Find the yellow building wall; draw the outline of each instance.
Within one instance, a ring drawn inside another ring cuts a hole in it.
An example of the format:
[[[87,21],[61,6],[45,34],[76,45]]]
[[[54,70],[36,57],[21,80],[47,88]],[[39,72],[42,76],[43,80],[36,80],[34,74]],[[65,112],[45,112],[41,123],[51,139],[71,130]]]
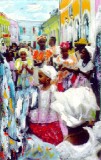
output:
[[[68,9],[67,9],[63,11],[64,8],[68,6],[71,2],[71,0],[62,0],[60,4],[60,11],[61,9],[60,18],[60,23],[63,24],[65,23],[65,17],[69,18],[69,16]]]
[[[80,4],[79,0],[74,0],[72,4],[73,10],[73,15],[74,17],[78,15],[80,12]]]
[[[70,0],[62,0],[60,4],[60,9],[62,9],[66,7],[67,5],[68,7],[68,4],[72,1]]]
[[[62,0],[60,4],[60,11],[61,9],[60,17],[60,21],[61,25],[64,25],[65,21],[65,17],[68,17],[66,18],[70,19],[69,16],[69,8],[67,6],[70,5],[71,3],[73,10],[73,15],[75,19],[75,15],[76,16],[80,14],[80,1],[82,4],[81,3],[82,11],[82,15],[86,9],[87,10],[90,12],[91,9],[90,4],[90,0]],[[67,9],[65,8],[67,7]]]
[[[61,9],[60,19],[62,26],[65,22],[65,18],[66,16],[69,20],[70,19],[69,14],[69,7],[68,7],[66,6],[72,5],[73,11],[73,15],[74,17],[78,15],[80,12],[80,1],[78,0],[62,0],[60,4],[60,11]],[[67,9],[65,8],[67,7]]]
[[[68,10],[64,11],[60,16],[60,20],[61,24],[64,24],[65,22],[65,17],[69,18],[68,11]]]
[[[8,19],[7,19],[5,15],[1,14],[0,15],[0,38],[4,37],[2,36],[5,32],[5,34],[9,34],[9,29],[10,23]],[[6,38],[4,38],[4,40],[7,46],[11,45],[10,44],[10,37]]]
[[[82,0],[82,13],[84,13],[84,10],[88,10],[90,12],[91,9],[90,4],[90,0]],[[92,1],[93,1],[94,0],[92,0]]]

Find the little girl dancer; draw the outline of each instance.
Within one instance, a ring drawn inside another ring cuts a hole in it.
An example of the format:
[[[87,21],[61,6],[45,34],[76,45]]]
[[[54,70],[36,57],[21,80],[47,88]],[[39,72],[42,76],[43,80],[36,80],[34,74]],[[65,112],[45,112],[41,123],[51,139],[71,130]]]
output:
[[[62,123],[57,113],[50,108],[51,103],[54,101],[54,97],[53,94],[55,90],[56,92],[56,86],[51,83],[56,77],[57,73],[53,66],[47,66],[45,65],[44,67],[40,69],[39,74],[39,81],[40,85],[41,85],[39,89],[38,102],[38,108],[34,110],[30,111],[29,118],[30,116],[30,128],[31,132],[38,136],[40,138],[44,141],[57,145],[58,144],[63,140],[63,136],[61,130],[62,129],[65,137],[67,134],[67,129]]]

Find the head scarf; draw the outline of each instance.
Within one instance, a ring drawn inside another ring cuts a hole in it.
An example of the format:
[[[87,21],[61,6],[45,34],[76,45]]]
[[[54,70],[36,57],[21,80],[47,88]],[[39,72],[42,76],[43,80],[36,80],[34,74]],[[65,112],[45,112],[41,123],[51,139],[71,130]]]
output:
[[[22,48],[19,50],[19,54],[20,56],[21,52],[25,52],[28,57],[28,50],[26,48]]]
[[[63,42],[60,44],[60,48],[65,48],[69,49],[70,45],[68,42]]]
[[[37,41],[38,43],[41,39],[47,41],[47,40],[46,36],[42,35],[37,37]]]
[[[88,51],[91,58],[93,61],[95,50],[95,48],[91,46],[85,46],[86,50]]]
[[[54,80],[55,79],[57,75],[57,71],[55,70],[53,66],[50,66],[44,65],[43,68],[40,69],[40,71],[41,71],[48,77],[52,80]]]

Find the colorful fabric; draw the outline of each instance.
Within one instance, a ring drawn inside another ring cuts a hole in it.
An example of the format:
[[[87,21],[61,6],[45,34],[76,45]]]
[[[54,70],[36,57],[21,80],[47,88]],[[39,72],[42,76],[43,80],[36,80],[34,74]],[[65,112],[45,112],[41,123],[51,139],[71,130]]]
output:
[[[38,61],[36,62],[41,62],[45,61],[43,60],[48,61],[53,54],[51,50],[49,49],[47,49],[43,51],[38,50],[34,50],[33,55],[33,60]]]
[[[76,62],[75,59],[73,59],[70,55],[67,59],[63,59],[61,55],[60,55],[55,58],[53,58],[53,62],[57,69],[58,68],[59,68],[60,65],[62,65],[62,67],[72,68],[75,67]]]
[[[17,159],[20,160],[60,160],[60,156],[58,151],[56,149],[54,145],[41,141],[39,138],[34,135],[28,135],[26,138],[26,144],[24,146],[25,150],[23,154],[24,155],[22,155]]]
[[[65,136],[69,133],[68,132],[66,126],[63,124],[62,123],[60,118],[56,112],[50,108],[51,103],[54,101],[54,91],[56,90],[56,86],[52,85],[51,88],[46,91],[41,90],[39,91],[38,100],[38,108],[35,109],[30,111],[29,116],[30,121],[29,119],[31,125],[30,128],[31,129],[33,130],[33,134],[34,134],[34,130],[35,132],[35,134],[41,138],[46,141],[46,137],[47,136],[47,139],[48,137],[50,141],[51,140],[49,135],[48,134],[50,126],[52,126],[51,124],[55,124],[56,121],[56,125],[57,123],[59,127],[57,128],[59,129],[61,134]],[[45,136],[44,127],[41,127],[43,126],[49,126],[48,128],[46,127],[47,129],[47,135],[46,134]],[[34,126],[35,123],[36,132],[35,130],[31,128],[31,126]],[[38,131],[40,129],[40,133],[38,133]],[[53,129],[54,130],[55,126]],[[54,144],[53,141],[52,143]],[[38,128],[38,130],[36,129]],[[41,123],[41,126],[40,125]]]
[[[34,80],[33,75],[31,75],[25,70],[27,69],[23,69],[22,73],[20,73],[22,74],[18,76],[17,85],[18,86],[26,87],[33,86]],[[18,58],[15,62],[15,69],[19,71],[20,70],[21,70],[23,64],[28,65],[28,68],[32,69],[33,67],[33,61],[29,58],[28,57],[26,61],[22,61],[21,58]]]
[[[46,36],[42,35],[41,35],[37,37],[37,41],[38,43],[41,39],[47,41],[47,40]]]
[[[33,61],[29,58],[28,57],[26,61],[22,61],[21,58],[18,58],[15,62],[15,69],[17,70],[21,70],[23,64],[27,64],[30,69],[33,68]]]
[[[70,45],[68,42],[63,42],[60,44],[60,48],[65,48],[69,49]]]
[[[11,74],[9,65],[5,59],[4,58],[4,63],[0,64],[3,67],[0,67],[0,74],[1,72],[0,77],[0,91],[1,89],[0,96],[0,101],[1,99],[0,105],[1,109],[0,116],[0,134],[1,132],[0,137],[1,141],[0,142],[0,147],[2,144],[3,148],[4,155],[9,157],[10,152],[8,151],[10,151],[10,147],[11,147],[9,142],[9,138],[8,135],[9,135],[13,137],[14,136],[15,138],[16,134],[16,126],[13,121],[14,126],[12,127],[11,128],[11,123],[10,123],[12,119],[12,116],[14,121],[14,115],[15,99],[15,90],[14,85]],[[9,127],[8,132],[7,134],[4,130],[8,127]],[[15,129],[11,129],[14,127],[15,125]],[[5,159],[8,157],[4,158]]]

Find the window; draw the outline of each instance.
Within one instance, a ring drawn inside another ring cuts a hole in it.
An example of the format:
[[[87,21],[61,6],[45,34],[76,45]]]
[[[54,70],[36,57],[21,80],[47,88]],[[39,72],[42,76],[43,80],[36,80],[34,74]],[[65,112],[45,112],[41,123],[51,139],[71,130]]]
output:
[[[75,40],[77,40],[78,41],[80,37],[80,29],[79,24],[79,20],[76,20],[75,24],[76,36]]]
[[[89,20],[87,15],[85,15],[84,18],[84,24],[83,22],[84,30],[84,37],[88,42],[89,40]]]

